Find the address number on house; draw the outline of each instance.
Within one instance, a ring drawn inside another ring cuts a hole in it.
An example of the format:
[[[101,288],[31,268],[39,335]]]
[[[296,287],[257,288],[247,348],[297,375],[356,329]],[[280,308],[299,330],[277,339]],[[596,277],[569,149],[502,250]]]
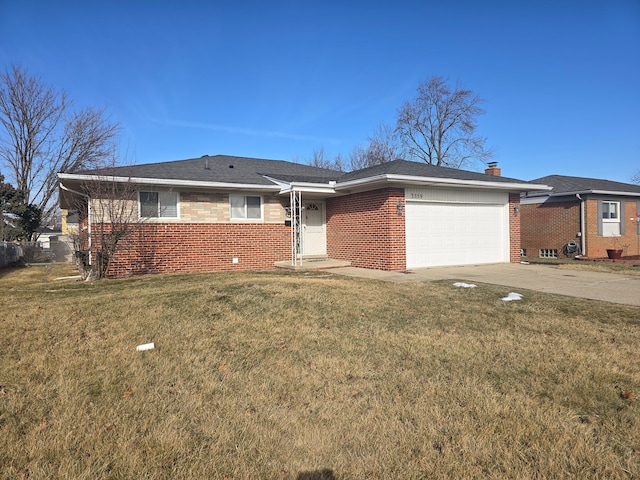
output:
[[[430,195],[425,189],[407,188],[405,191],[405,199],[408,201],[426,201],[430,200]]]
[[[427,188],[423,189],[415,188],[407,188],[405,191],[405,199],[408,201],[419,202],[442,203],[493,204],[497,204],[504,205],[508,203],[508,193],[499,191],[497,192],[491,191],[454,189],[440,188]]]

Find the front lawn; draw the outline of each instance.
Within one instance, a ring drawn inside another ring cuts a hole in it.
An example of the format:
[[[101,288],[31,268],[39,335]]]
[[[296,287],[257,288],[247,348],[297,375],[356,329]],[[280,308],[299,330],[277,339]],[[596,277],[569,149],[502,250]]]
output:
[[[482,284],[475,288],[455,288],[451,282],[397,284],[318,273],[237,273],[163,275],[89,283],[52,279],[74,273],[66,267],[52,266],[0,271],[0,478],[115,478],[282,479],[543,478],[640,478],[640,313],[640,308],[524,291],[523,301],[503,302],[509,288]],[[135,346],[154,341],[156,349],[138,353]]]

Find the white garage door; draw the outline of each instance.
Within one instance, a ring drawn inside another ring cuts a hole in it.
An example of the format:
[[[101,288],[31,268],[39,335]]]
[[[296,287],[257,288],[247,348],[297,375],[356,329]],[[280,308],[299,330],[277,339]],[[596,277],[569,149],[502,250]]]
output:
[[[406,201],[406,252],[408,269],[425,267],[509,262],[508,204],[425,203]]]

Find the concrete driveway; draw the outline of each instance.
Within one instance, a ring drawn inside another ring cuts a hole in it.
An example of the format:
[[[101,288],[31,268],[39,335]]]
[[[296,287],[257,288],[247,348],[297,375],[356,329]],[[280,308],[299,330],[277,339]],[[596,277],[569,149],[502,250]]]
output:
[[[640,276],[635,276],[565,269],[550,265],[500,264],[417,269],[407,273],[389,272],[352,267],[332,268],[325,271],[337,274],[350,276],[370,278],[395,282],[446,280],[485,283],[505,286],[515,290],[519,288],[574,297],[606,301],[620,304],[640,306]]]

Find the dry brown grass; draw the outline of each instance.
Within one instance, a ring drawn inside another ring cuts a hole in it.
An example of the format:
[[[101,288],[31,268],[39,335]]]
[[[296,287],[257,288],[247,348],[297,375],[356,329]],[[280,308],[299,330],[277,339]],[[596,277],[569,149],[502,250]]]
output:
[[[549,259],[525,258],[526,261],[533,264],[547,264],[556,265],[563,269],[591,271],[595,272],[612,273],[634,276],[640,276],[640,260],[632,262],[617,262],[595,261],[590,261],[570,259]]]
[[[319,274],[257,273],[150,276],[90,284],[50,279],[70,273],[55,267],[0,271],[0,478],[201,478],[224,479],[505,478],[635,478],[640,476],[640,361],[640,308],[527,292],[522,302],[500,302],[508,288],[482,285],[475,289],[456,289],[449,282],[395,284]],[[135,345],[155,341],[156,350],[136,353]]]

